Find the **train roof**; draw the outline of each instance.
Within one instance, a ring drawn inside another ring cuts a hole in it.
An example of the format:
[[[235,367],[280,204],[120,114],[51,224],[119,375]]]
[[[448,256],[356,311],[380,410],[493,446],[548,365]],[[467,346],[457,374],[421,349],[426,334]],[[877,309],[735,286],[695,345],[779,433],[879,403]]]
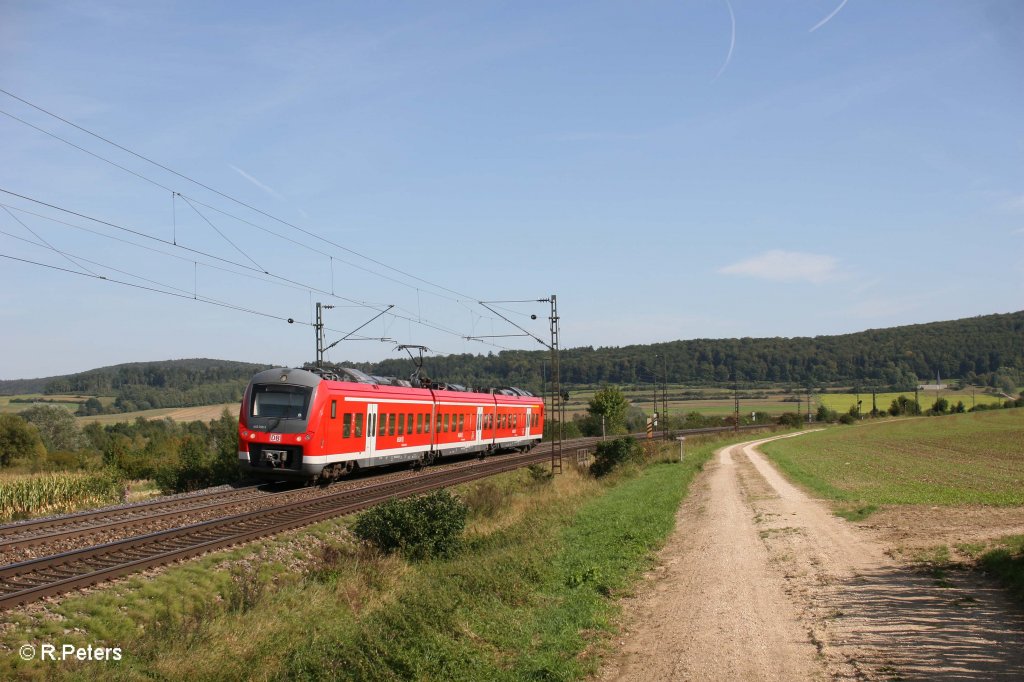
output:
[[[429,386],[415,387],[409,382],[388,377],[378,377],[367,374],[353,368],[340,368],[336,370],[289,368],[276,368],[260,372],[251,379],[252,383],[270,384],[275,383],[315,387],[323,380],[351,384],[364,390],[372,386],[376,391],[382,388],[404,390],[425,390],[442,391],[454,398],[460,394],[469,395],[491,395],[516,398],[539,398],[530,392],[516,387],[473,389],[457,384],[448,384],[441,382],[431,382]]]

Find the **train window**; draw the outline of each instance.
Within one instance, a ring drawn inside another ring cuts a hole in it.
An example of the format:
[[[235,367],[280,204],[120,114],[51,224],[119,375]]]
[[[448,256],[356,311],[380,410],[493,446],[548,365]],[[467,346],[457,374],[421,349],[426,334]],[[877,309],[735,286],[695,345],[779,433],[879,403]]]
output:
[[[443,417],[441,413],[437,413],[436,418],[436,423],[435,432],[439,434],[442,430]]]
[[[398,435],[404,435],[405,431],[405,414],[401,412],[398,416],[398,432],[397,430]]]
[[[388,435],[392,436],[395,435],[396,416],[393,412],[388,415]]]
[[[431,433],[431,423],[432,417],[429,413],[424,416],[424,433]]]
[[[463,414],[459,414],[458,417],[458,431],[460,432],[464,431],[464,419],[465,415]]]
[[[347,438],[351,437],[352,417],[352,413],[345,413],[343,416],[343,432],[342,434],[343,438]]]
[[[362,437],[363,433],[363,414],[355,414],[355,437]]]
[[[451,414],[447,413],[444,415],[443,426],[443,431],[448,433],[449,429],[450,415]]]
[[[413,432],[413,414],[408,412],[407,417],[407,433],[411,435]]]
[[[416,427],[416,433],[419,434],[423,433],[423,413],[417,414]]]
[[[337,400],[332,400],[331,403],[331,419],[335,419],[336,417]]]
[[[382,436],[386,435],[387,414],[378,415],[378,436]]]

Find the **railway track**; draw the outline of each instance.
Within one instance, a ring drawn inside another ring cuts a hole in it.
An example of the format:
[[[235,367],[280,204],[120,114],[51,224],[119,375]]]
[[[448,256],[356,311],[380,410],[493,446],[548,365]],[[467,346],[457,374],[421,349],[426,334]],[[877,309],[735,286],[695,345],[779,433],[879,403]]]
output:
[[[8,608],[186,558],[364,509],[389,499],[409,496],[505,472],[533,463],[546,462],[550,456],[547,451],[496,458],[475,466],[452,470],[427,471],[416,477],[397,480],[354,490],[346,490],[311,499],[289,502],[254,511],[9,565],[0,569],[0,609]]]
[[[478,464],[444,469],[426,469],[411,477],[399,478],[280,503],[241,513],[24,561],[0,567],[0,609],[6,609],[143,570],[289,530],[330,518],[355,512],[390,499],[405,497],[494,475],[532,464],[549,462],[552,456],[550,444],[545,444],[532,453],[500,456]],[[201,503],[206,498],[223,497],[224,492],[99,512],[87,512],[60,518],[0,528],[0,543],[30,542],[35,545],[57,536],[64,537],[95,532],[97,528],[122,524],[137,525],[176,514],[218,507],[230,507],[259,496],[247,490],[229,491],[231,499]],[[576,439],[563,445],[563,454],[594,445],[600,438]],[[25,532],[30,527],[36,531],[50,529],[47,533],[17,540],[17,531]],[[716,432],[724,429],[699,429],[680,433],[691,434]],[[77,529],[67,527],[79,523]]]
[[[204,500],[239,501],[261,496],[256,486],[248,486],[240,489],[207,493],[93,511],[87,511],[44,519],[13,523],[0,526],[0,551],[18,547],[24,542],[31,542],[35,538],[72,534],[78,531],[84,532],[118,522],[155,516],[192,508],[198,503],[202,504]]]

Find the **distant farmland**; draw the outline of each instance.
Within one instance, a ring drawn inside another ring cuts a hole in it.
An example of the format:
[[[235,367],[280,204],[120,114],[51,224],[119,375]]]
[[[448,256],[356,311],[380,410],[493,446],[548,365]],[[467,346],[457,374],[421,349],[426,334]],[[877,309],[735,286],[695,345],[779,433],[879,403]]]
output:
[[[130,422],[140,417],[147,420],[162,419],[170,419],[177,422],[200,421],[210,421],[219,419],[225,409],[234,417],[238,415],[239,403],[235,402],[208,406],[171,408],[165,408],[134,412],[79,417],[78,421],[82,424],[93,422],[104,424],[111,424],[121,422]]]
[[[947,399],[951,408],[961,401],[967,410],[975,405],[990,404],[1002,404],[1004,397],[980,392],[942,390],[944,391],[919,391],[918,396],[922,411],[928,410],[939,397]],[[862,401],[861,412],[865,414],[872,410],[872,396],[870,392],[857,394],[850,393],[840,394],[822,394],[814,396],[818,403],[838,412],[843,413],[849,411],[852,406],[856,405],[858,399]],[[916,397],[914,391],[907,391],[900,393],[895,392],[879,393],[874,396],[878,411],[887,411],[893,400],[902,395],[912,400]]]

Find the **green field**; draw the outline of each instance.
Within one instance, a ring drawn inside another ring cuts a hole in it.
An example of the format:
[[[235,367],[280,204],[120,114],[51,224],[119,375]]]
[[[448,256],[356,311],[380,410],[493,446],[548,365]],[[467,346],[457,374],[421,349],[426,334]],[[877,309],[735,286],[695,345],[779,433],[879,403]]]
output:
[[[706,416],[727,416],[733,413],[734,405],[731,393],[727,388],[692,387],[683,385],[668,385],[668,412],[671,417],[678,417],[694,411]],[[740,398],[740,412],[746,416],[755,411],[777,415],[787,412],[796,412],[800,404],[794,400],[795,394],[766,390],[748,392],[757,398]],[[627,400],[634,406],[649,414],[653,411],[654,390],[652,384],[619,386]],[[598,389],[569,387],[570,399],[567,405],[567,415],[586,414],[588,404]],[[662,409],[662,395],[660,387],[658,393],[658,412]],[[690,398],[695,394],[706,396],[698,399]]]
[[[825,430],[795,439],[780,440],[765,445],[763,450],[790,478],[823,496],[841,502],[869,505],[904,504],[953,505],[957,504],[1024,505],[1024,409],[1009,409],[950,416],[912,419]]]
[[[980,392],[943,390],[945,391],[919,391],[918,396],[922,411],[928,410],[940,396],[949,401],[951,407],[956,405],[958,401],[962,401],[966,409],[971,409],[974,405],[991,404],[1000,404],[1006,399],[1002,396],[989,394]],[[872,393],[866,393],[820,394],[814,396],[817,403],[844,414],[860,400],[861,404],[861,414],[868,414],[872,408]],[[887,411],[893,400],[902,395],[912,400],[916,396],[912,390],[900,393],[893,392],[879,393],[874,396],[878,411]]]
[[[18,413],[38,405],[61,407],[73,413],[78,409],[80,403],[86,400],[91,396],[52,395],[33,394],[0,396],[0,414],[13,414]],[[11,402],[15,400],[29,400],[34,402]]]

